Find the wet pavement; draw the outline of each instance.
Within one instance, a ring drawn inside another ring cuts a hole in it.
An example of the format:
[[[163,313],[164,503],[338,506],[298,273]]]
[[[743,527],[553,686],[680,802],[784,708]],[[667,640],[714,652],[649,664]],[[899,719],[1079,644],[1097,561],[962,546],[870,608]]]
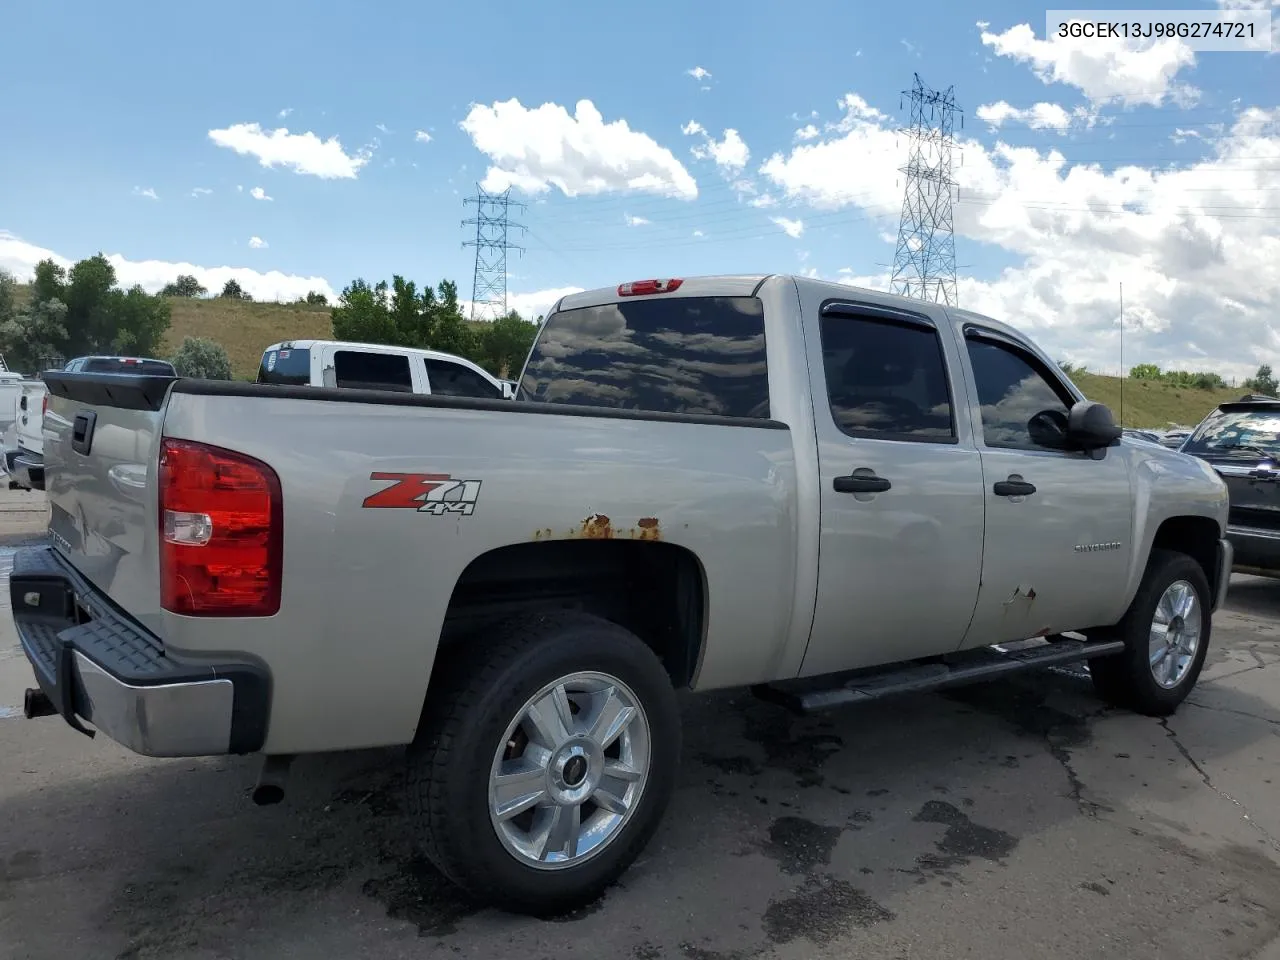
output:
[[[1166,723],[1101,707],[1080,672],[1068,670],[798,719],[740,692],[686,697],[686,750],[679,787],[659,834],[621,883],[593,906],[544,922],[476,908],[414,853],[400,791],[399,750],[301,758],[281,807],[255,808],[247,799],[257,770],[252,759],[146,761],[102,739],[88,741],[57,720],[0,719],[0,958],[211,958],[421,957],[745,960],[780,958],[1122,958],[1253,958],[1280,934],[1280,749],[1280,583],[1238,577],[1228,609],[1217,616],[1210,665],[1188,704]],[[26,666],[9,655],[13,641],[6,608],[0,617],[0,709],[14,706],[12,691],[30,682]]]

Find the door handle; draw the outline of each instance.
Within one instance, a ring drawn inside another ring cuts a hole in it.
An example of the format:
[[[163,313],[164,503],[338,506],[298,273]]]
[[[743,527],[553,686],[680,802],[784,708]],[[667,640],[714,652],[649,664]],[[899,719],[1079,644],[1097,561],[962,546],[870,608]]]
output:
[[[856,475],[836,476],[833,480],[833,487],[836,492],[847,493],[877,493],[886,491],[891,488],[891,481],[875,475]]]
[[[1004,497],[1027,496],[1036,493],[1036,487],[1031,483],[1021,480],[1007,480],[996,482],[993,486],[994,495]]]

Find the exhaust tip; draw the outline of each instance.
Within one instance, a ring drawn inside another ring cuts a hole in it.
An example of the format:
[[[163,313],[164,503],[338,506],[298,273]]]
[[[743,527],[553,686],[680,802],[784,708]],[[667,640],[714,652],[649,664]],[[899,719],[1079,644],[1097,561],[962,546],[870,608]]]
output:
[[[24,694],[24,716],[28,719],[32,719],[54,715],[58,712],[51,700],[42,690],[35,688],[27,688]]]
[[[283,800],[284,794],[283,786],[276,784],[259,784],[252,793],[252,800],[255,805],[263,806],[279,804]]]

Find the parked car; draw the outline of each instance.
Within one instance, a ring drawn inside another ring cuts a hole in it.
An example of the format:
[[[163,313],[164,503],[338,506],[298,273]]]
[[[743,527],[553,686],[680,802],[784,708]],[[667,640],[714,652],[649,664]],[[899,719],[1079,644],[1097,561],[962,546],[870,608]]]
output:
[[[1227,537],[1234,547],[1234,569],[1238,572],[1280,578],[1280,458],[1280,399],[1248,397],[1239,401],[1222,404],[1202,421],[1180,449],[1207,462],[1226,480],[1230,498]]]
[[[1161,444],[1161,437],[1157,434],[1151,431],[1134,429],[1124,429],[1123,435],[1132,439],[1138,440],[1149,443]]]
[[[428,395],[510,399],[514,394],[510,384],[494,377],[478,365],[464,358],[438,351],[341,341],[295,340],[270,345],[264,352],[257,378],[258,383],[322,386],[349,389],[371,389]]]
[[[1165,431],[1161,437],[1160,442],[1168,448],[1176,450],[1180,448],[1184,442],[1191,434],[1192,430],[1188,428],[1177,427]]]
[[[55,713],[151,757],[262,753],[256,801],[279,801],[290,759],[301,753],[408,744],[407,793],[418,842],[442,873],[477,897],[511,910],[545,914],[590,902],[628,867],[656,829],[673,790],[682,738],[675,690],[741,687],[802,712],[1083,660],[1104,699],[1154,716],[1171,714],[1197,682],[1232,563],[1225,482],[1203,461],[1122,437],[1107,407],[1086,400],[1042,350],[1014,329],[972,312],[806,278],[755,275],[645,281],[565,296],[548,315],[522,372],[520,401],[275,384],[50,373],[46,452],[52,546],[19,551],[11,578],[16,629],[39,684],[27,694],[27,716]],[[295,375],[309,385],[314,356]]]
[[[5,463],[9,476],[9,488],[44,490],[43,423],[47,405],[47,390],[43,379],[23,381],[18,399],[16,449],[5,451]],[[64,371],[109,375],[159,376],[170,380],[176,375],[174,367],[167,361],[138,357],[94,355],[71,359],[64,365]]]

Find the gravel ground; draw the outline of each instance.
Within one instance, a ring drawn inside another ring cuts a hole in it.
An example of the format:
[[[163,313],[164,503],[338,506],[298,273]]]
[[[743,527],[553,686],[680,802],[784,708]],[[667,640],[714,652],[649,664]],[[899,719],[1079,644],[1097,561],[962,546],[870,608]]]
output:
[[[105,739],[86,740],[57,719],[0,721],[0,958],[211,958],[420,957],[748,960],[778,958],[1110,958],[1162,960],[1280,956],[1280,813],[1272,780],[1280,778],[1280,583],[1238,577],[1227,609],[1217,615],[1210,665],[1188,704],[1166,723],[1102,708],[1080,672],[1062,671],[799,719],[741,693],[686,698],[686,748],[680,785],[663,827],[640,861],[600,902],[574,915],[542,922],[480,909],[460,897],[412,849],[400,794],[398,750],[299,759],[282,806],[256,809],[247,801],[257,770],[251,759],[156,761],[135,757]],[[39,535],[45,517],[38,496],[0,495],[0,580],[7,576],[6,547]],[[30,678],[5,611],[0,611],[0,719],[17,704]]]

